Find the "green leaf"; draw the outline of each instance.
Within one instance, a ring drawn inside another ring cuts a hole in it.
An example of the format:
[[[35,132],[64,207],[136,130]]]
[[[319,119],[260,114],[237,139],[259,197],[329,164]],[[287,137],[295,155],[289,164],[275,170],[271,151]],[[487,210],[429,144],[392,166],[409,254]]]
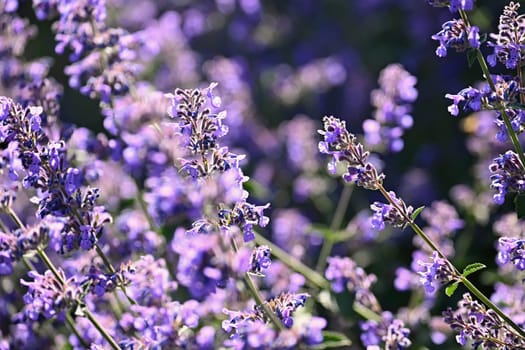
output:
[[[488,38],[488,34],[486,33],[484,33],[480,35],[480,39],[479,40],[480,44],[482,44],[486,42]]]
[[[466,277],[471,274],[482,269],[486,268],[487,266],[481,263],[473,263],[464,268],[462,275],[464,277]]]
[[[411,218],[414,221],[419,215],[423,210],[425,207],[426,206],[422,206],[418,208],[412,213]]]
[[[460,282],[461,281],[457,281],[452,284],[446,287],[445,292],[445,294],[449,297],[451,297],[453,295],[457,288]]]
[[[327,226],[319,224],[313,224],[308,232],[308,233],[313,235],[322,236],[324,240],[330,241],[335,243],[345,241],[351,238],[355,233],[345,230],[332,230]]]
[[[525,194],[519,194],[514,197],[515,210],[517,214],[518,218],[519,219],[523,219],[525,216]]]
[[[477,53],[475,49],[472,49],[467,52],[467,56],[468,64],[469,68],[473,66],[476,63],[477,59]]]
[[[507,104],[507,107],[514,109],[525,110],[525,105],[520,103],[509,103],[511,104]]]
[[[351,340],[347,338],[344,334],[338,332],[332,331],[323,331],[323,343],[316,345],[311,347],[311,349],[326,349],[342,347],[350,346],[352,344]]]

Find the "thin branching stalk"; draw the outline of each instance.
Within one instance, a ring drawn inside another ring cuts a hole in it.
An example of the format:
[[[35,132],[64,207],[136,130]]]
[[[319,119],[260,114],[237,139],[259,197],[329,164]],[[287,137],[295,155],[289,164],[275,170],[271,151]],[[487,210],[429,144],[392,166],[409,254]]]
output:
[[[96,319],[85,306],[82,310],[84,314],[98,331],[99,331],[102,336],[111,346],[115,350],[121,350],[121,349],[111,335],[100,325]],[[41,247],[37,247],[36,251],[38,255],[46,266],[53,274],[57,280],[62,286],[66,286],[66,281],[62,277],[55,266],[51,260],[45,252]],[[16,213],[9,207],[4,208],[5,212],[10,216],[21,229],[25,230],[25,226]],[[25,265],[32,269],[32,265],[24,258],[23,260]],[[81,339],[77,330],[72,331]]]
[[[276,326],[278,330],[286,330],[283,324],[276,316],[268,306],[260,294],[251,277],[249,273],[244,273],[243,279],[245,284],[258,305],[260,305],[263,309],[265,314],[275,326]],[[235,252],[238,252],[237,244],[234,238],[232,236],[231,240],[231,244]]]
[[[339,199],[334,216],[330,225],[330,230],[333,231],[338,230],[341,226],[344,216],[344,215],[347,210],[354,187],[354,186],[349,184],[345,184],[343,191]],[[328,256],[329,256],[334,244],[334,240],[324,238],[320,253],[317,262],[315,270],[321,274],[326,266]]]
[[[500,104],[499,106],[495,106],[501,115],[505,125],[510,139],[516,151],[521,162],[522,167],[525,169],[525,156],[518,138],[517,135],[512,127],[510,120],[504,106]],[[495,84],[491,76],[487,63],[480,49],[478,48],[474,50],[476,50],[476,58],[479,64],[484,76],[492,91],[495,93],[497,92]],[[460,9],[459,12],[461,17],[467,26],[470,26],[467,13],[463,10]],[[519,74],[520,80],[520,88],[522,85],[521,79],[523,75]],[[523,100],[523,96],[520,90],[520,99]],[[518,67],[518,71],[521,72],[521,67]]]
[[[495,312],[512,327],[512,329],[525,339],[525,331],[514,322],[499,308],[473,284],[465,277],[460,274],[458,269],[453,264],[440,250],[437,245],[432,240],[429,236],[425,234],[423,230],[415,223],[413,219],[407,216],[404,212],[391,197],[380,182],[377,183],[379,190],[390,204],[395,207],[397,211],[403,215],[404,219],[416,234],[427,243],[428,246],[439,254],[441,258],[445,259],[454,270],[454,273],[459,276],[461,281],[469,291],[475,295],[478,299]]]
[[[268,246],[271,250],[271,254],[277,258],[284,264],[293,270],[297,272],[302,274],[308,282],[319,288],[326,289],[330,289],[330,284],[321,274],[304,264],[300,261],[289,254],[270,241],[260,235],[261,234],[255,233],[255,241],[260,245],[264,245]]]

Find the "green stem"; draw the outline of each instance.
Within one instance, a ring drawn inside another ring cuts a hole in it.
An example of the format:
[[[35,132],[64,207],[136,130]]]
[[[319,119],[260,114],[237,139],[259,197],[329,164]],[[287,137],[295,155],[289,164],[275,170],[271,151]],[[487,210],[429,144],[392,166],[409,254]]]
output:
[[[330,230],[333,231],[339,229],[341,225],[351,197],[354,187],[353,185],[345,184],[343,191],[341,195],[337,206],[336,211],[332,219],[330,226]],[[334,245],[334,240],[325,238],[324,238],[323,242],[317,262],[315,270],[320,273],[326,268],[327,259]]]
[[[287,266],[293,270],[301,274],[312,284],[322,289],[330,289],[330,283],[320,274],[295,258],[288,253],[277,246],[257,233],[255,233],[255,240],[258,244],[263,245],[267,245],[271,249],[271,253],[282,262]]]
[[[104,264],[108,269],[111,274],[116,274],[116,271],[107,257],[98,244],[97,242],[95,245],[95,249],[97,253],[101,258],[102,259]],[[119,283],[119,287],[130,303],[134,305],[137,305],[137,303],[132,297],[128,295],[125,287],[122,283],[124,281],[122,281],[119,276],[119,280],[121,283]]]
[[[55,266],[41,247],[37,247],[36,250],[37,253],[46,266],[53,274],[57,280],[62,286],[66,286],[66,281],[62,277]],[[84,313],[95,327],[114,349],[121,350],[120,348],[113,338],[102,328],[98,322],[93,316],[88,309],[84,309]],[[3,209],[17,224],[21,229],[25,229],[25,226],[16,213],[9,207]],[[33,270],[34,267],[27,259],[23,258],[24,264]],[[74,333],[77,334],[78,332],[75,328]]]
[[[525,156],[518,138],[511,124],[510,119],[505,109],[505,107],[500,105],[497,109],[500,113],[504,122],[510,139],[521,161],[522,167],[525,167]],[[476,49],[476,54],[477,60],[490,87],[493,92],[496,93],[496,87],[490,75],[489,69],[483,55],[479,49]]]
[[[76,328],[75,323],[73,319],[70,314],[66,312],[66,322],[71,330],[77,338],[81,344],[85,349],[89,349],[91,347],[90,346],[82,337],[80,333]]]
[[[427,245],[431,248],[431,250],[435,251],[444,259],[449,259],[441,251],[438,247],[432,240],[429,236],[427,236],[424,232],[410,217],[406,216],[401,207],[397,204],[386,190],[381,183],[378,183],[377,186],[379,190],[387,201],[393,206],[395,207],[397,211],[403,215],[405,220],[408,224],[419,237],[424,240]]]
[[[257,288],[253,282],[249,273],[244,273],[244,281],[251,294],[255,298],[256,303],[262,307],[266,315],[275,326],[281,331],[286,329],[281,321],[277,317],[274,313],[268,306],[261,296]],[[238,248],[235,240],[232,236],[231,243],[233,248],[236,253]]]
[[[51,270],[56,279],[58,280],[60,284],[65,285],[66,285],[66,282],[59,273],[58,271],[43,249],[39,248],[36,249],[37,253],[44,263],[49,270]]]
[[[21,220],[18,216],[12,209],[11,207],[7,207],[3,209],[13,220],[17,225],[17,226],[23,230],[25,230],[25,226]]]
[[[492,309],[495,312],[508,324],[523,338],[525,338],[525,331],[515,323],[501,310],[488,298],[473,284],[465,277],[461,275],[461,281],[469,290],[471,292],[488,307]]]
[[[83,311],[84,315],[88,318],[93,325],[108,342],[114,350],[121,350],[120,346],[119,346],[109,333],[107,333],[103,326],[99,324],[97,320],[94,316],[86,307]]]
[[[66,317],[66,322],[71,331],[73,332],[84,348],[88,349],[90,347],[89,346],[81,336],[73,320],[68,312],[65,313]],[[37,271],[35,266],[24,256],[22,256],[22,261],[26,267],[28,271]]]
[[[382,317],[375,312],[369,308],[360,303],[356,302],[354,302],[352,307],[355,312],[365,319],[380,322],[382,321]]]
[[[137,195],[137,200],[143,213],[145,216],[148,222],[150,229],[158,233],[159,229],[156,225],[153,219],[149,213],[147,209],[147,205],[143,197],[143,193],[141,189],[139,188],[137,180],[135,178],[135,182],[137,187],[138,194]]]
[[[517,153],[523,167],[525,168],[525,156],[519,141],[515,132],[511,125],[510,120],[504,106],[500,105],[497,108],[501,115],[507,130],[508,135]],[[476,49],[476,57],[485,78],[491,89],[495,93],[497,93],[496,87],[494,82],[491,77],[489,69],[485,59],[480,49]],[[459,10],[460,14],[463,19],[468,26],[469,24],[468,17],[465,11]],[[521,80],[520,85],[521,87]]]
[[[465,277],[461,275],[456,267],[450,261],[439,249],[436,245],[410,217],[406,216],[399,206],[393,200],[388,193],[380,183],[378,183],[378,188],[383,195],[404,217],[404,218],[409,224],[415,233],[426,242],[428,246],[439,254],[441,258],[445,259],[468,290],[472,293],[488,307],[498,314],[503,319],[521,336],[525,339],[525,331],[516,324],[501,310],[473,284]]]

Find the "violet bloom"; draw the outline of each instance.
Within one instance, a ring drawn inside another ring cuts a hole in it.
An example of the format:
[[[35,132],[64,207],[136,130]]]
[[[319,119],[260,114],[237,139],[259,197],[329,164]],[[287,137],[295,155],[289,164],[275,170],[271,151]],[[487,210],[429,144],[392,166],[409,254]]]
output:
[[[472,87],[465,88],[463,89],[455,95],[451,94],[446,94],[445,97],[452,100],[453,104],[448,107],[448,111],[454,116],[457,116],[459,113],[459,109],[460,103],[465,110],[477,111],[481,110],[483,104],[483,100],[490,92],[487,87],[482,90],[477,89]]]
[[[434,251],[432,257],[432,262],[426,263],[419,261],[419,264],[425,268],[425,270],[419,273],[421,282],[422,282],[424,287],[427,294],[433,294],[436,289],[436,282],[440,285],[446,284],[458,278],[455,273],[449,262],[445,258],[440,257],[438,253]]]
[[[73,306],[80,300],[82,293],[81,287],[74,277],[67,279],[63,270],[58,269],[60,280],[48,269],[43,275],[31,270],[28,274],[34,281],[29,281],[21,280],[21,284],[27,286],[28,290],[24,297],[25,308],[24,309],[24,315],[31,321],[37,321],[41,315],[48,319],[55,317],[64,317],[63,313]]]
[[[395,319],[391,312],[386,311],[381,314],[381,321],[372,321],[372,320],[360,323],[361,332],[361,341],[366,347],[371,346],[378,346],[384,343],[384,349],[396,349],[400,350],[408,348],[412,344],[409,338],[410,330],[404,326],[404,324],[400,319]]]
[[[441,31],[433,35],[431,39],[439,41],[439,45],[435,52],[438,57],[445,57],[447,54],[447,49],[453,49],[457,52],[462,52],[471,48],[480,48],[480,43],[479,28],[475,26],[467,26],[462,19],[454,19],[443,23]]]
[[[281,294],[265,302],[266,306],[280,319],[285,327],[290,328],[294,325],[293,314],[297,308],[304,307],[306,300],[309,295],[305,293],[281,293]],[[222,311],[229,316],[229,319],[224,321],[222,325],[225,331],[229,332],[233,329],[239,330],[239,329],[244,323],[249,322],[261,321],[268,322],[268,317],[264,314],[264,310],[260,305],[256,305],[253,311],[245,312],[232,311],[225,309]]]
[[[519,15],[518,11],[520,7],[520,2],[511,2],[505,6],[499,20],[498,33],[491,33],[490,36],[493,40],[487,44],[494,48],[493,54],[487,56],[487,61],[491,66],[495,66],[498,61],[504,64],[507,69],[515,69],[523,64],[525,45],[525,28],[523,25],[523,15]]]
[[[475,0],[427,0],[428,4],[434,7],[449,7],[450,11],[453,12],[458,12],[460,9],[465,11],[469,11],[473,9]]]
[[[54,27],[56,42],[55,53],[60,54],[70,51],[69,60],[73,63],[66,67],[64,71],[70,78],[69,83],[71,87],[78,89],[81,93],[94,98],[99,98],[102,102],[109,103],[112,97],[127,93],[130,85],[141,68],[134,61],[136,57],[135,51],[143,44],[138,36],[134,36],[119,28],[107,28],[105,24],[107,13],[105,0],[80,0],[78,1],[36,1],[34,5],[38,18],[43,19],[53,12],[58,12],[59,18]]]
[[[403,68],[401,64],[391,64],[382,70],[378,81],[381,88],[371,91],[371,103],[376,109],[374,113],[374,119],[368,119],[363,122],[363,129],[366,143],[370,146],[386,146],[390,152],[398,152],[402,150],[404,146],[402,138],[405,130],[411,128],[413,124],[413,119],[410,113],[412,108],[411,104],[416,100],[418,93],[414,86],[418,80]]]
[[[85,175],[79,169],[69,166],[66,143],[63,139],[57,142],[51,140],[40,122],[40,116],[43,111],[42,107],[31,107],[23,108],[20,104],[4,99],[0,102],[9,106],[9,116],[0,122],[0,129],[5,137],[1,140],[8,143],[8,148],[12,147],[16,151],[11,154],[18,158],[22,165],[20,170],[12,160],[6,164],[9,171],[13,173],[15,179],[21,178],[23,185],[38,190],[38,207],[37,216],[42,219],[50,215],[67,218],[62,235],[62,243],[59,248],[60,253],[80,248],[91,249],[98,240],[103,230],[103,226],[111,220],[111,216],[107,213],[103,207],[95,205],[99,196],[98,189],[94,188],[84,189]]]
[[[347,172],[343,175],[343,179],[347,182],[354,182],[359,186],[376,191],[384,178],[384,174],[379,174],[377,169],[372,163],[368,161],[369,152],[364,150],[363,144],[357,142],[355,135],[347,131],[345,122],[332,116],[323,118],[323,130],[317,131],[322,135],[324,140],[319,142],[319,152],[333,156],[328,166],[329,173],[335,173],[338,162],[344,162],[348,163]]]
[[[506,113],[509,120],[512,128],[515,133],[518,134],[522,133],[525,129],[525,113],[523,110],[505,109]],[[495,123],[499,130],[496,134],[496,140],[501,143],[506,143],[509,139],[508,130],[500,111],[496,111],[496,116]]]
[[[57,244],[60,245],[62,237],[62,231],[64,227],[63,221],[59,218],[51,217],[47,217],[40,220],[35,224],[31,226],[26,226],[24,229],[20,228],[11,232],[0,232],[0,275],[7,275],[13,273],[13,264],[21,259],[25,254],[34,252],[38,247],[47,246],[55,247]]]
[[[509,149],[506,153],[495,158],[489,169],[492,174],[490,178],[491,180],[491,188],[495,189],[497,192],[493,197],[495,203],[502,205],[505,200],[505,195],[508,193],[522,193],[525,189],[525,172],[517,154]]]
[[[168,112],[178,126],[183,145],[190,153],[180,160],[182,166],[180,170],[197,184],[220,178],[218,185],[228,187],[220,190],[230,199],[234,199],[233,208],[222,207],[217,214],[218,222],[209,222],[209,225],[218,225],[223,233],[230,234],[242,230],[244,242],[252,241],[255,237],[253,226],[265,227],[270,219],[263,214],[264,210],[268,208],[269,204],[258,206],[246,201],[248,193],[242,190],[242,185],[248,178],[243,176],[239,163],[245,156],[231,153],[228,148],[220,144],[221,138],[227,134],[229,128],[223,124],[223,120],[226,116],[226,111],[219,110],[219,97],[215,95],[213,91],[217,84],[212,83],[205,91],[206,95],[200,89],[190,90],[175,89],[175,94],[170,94],[166,96],[172,100]],[[200,221],[207,222],[207,218]]]
[[[253,231],[253,225],[257,225],[264,228],[269,222],[269,218],[264,215],[263,211],[269,207],[269,203],[263,206],[256,206],[244,201],[237,202],[232,210],[226,209],[220,210],[218,214],[219,218],[219,223],[222,233],[228,233],[233,232],[232,227],[238,227],[242,229],[244,242],[249,242],[255,239],[255,235]]]
[[[379,312],[380,308],[379,304],[374,295],[369,288],[376,282],[376,276],[372,274],[367,275],[363,268],[359,267],[354,261],[349,258],[345,257],[344,258],[335,256],[327,258],[328,264],[324,275],[331,284],[332,290],[337,293],[343,292],[345,288],[350,292],[356,294],[356,301],[360,303],[364,306],[373,310]]]
[[[422,211],[420,217],[426,221],[428,225],[423,229],[427,236],[435,242],[439,246],[442,253],[446,256],[450,257],[454,255],[454,246],[451,237],[456,231],[464,227],[464,222],[459,217],[456,209],[445,201],[434,201],[431,206]],[[429,254],[432,252],[422,238],[416,235],[413,240],[415,246]]]
[[[271,250],[267,245],[259,246],[253,250],[250,260],[250,267],[249,272],[253,274],[263,276],[262,271],[267,269],[271,264]]]
[[[376,230],[380,231],[385,228],[385,224],[389,224],[393,226],[402,228],[409,224],[413,210],[413,206],[407,206],[401,198],[397,198],[396,194],[392,191],[389,192],[390,197],[396,205],[382,203],[380,202],[375,202],[370,206],[374,213],[371,222],[372,227]]]
[[[498,247],[497,245],[498,252],[496,260],[499,265],[503,265],[509,263],[513,263],[517,269],[521,271],[525,270],[525,249],[524,251],[525,240],[519,238],[513,237],[501,237],[498,241]]]
[[[456,340],[460,345],[465,346],[470,340],[474,348],[480,347],[490,349],[500,348],[502,344],[512,344],[512,348],[525,348],[525,340],[520,336],[495,312],[491,309],[487,310],[484,305],[473,299],[469,293],[465,293],[459,302],[457,310],[450,308],[443,312],[444,320],[456,334]]]

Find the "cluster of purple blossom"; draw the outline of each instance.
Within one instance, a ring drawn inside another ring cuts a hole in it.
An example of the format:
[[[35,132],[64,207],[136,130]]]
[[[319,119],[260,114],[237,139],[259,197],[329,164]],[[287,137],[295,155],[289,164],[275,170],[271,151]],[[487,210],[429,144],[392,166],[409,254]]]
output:
[[[469,150],[479,158],[476,165],[479,189],[458,184],[450,193],[464,219],[447,200],[433,201],[429,208],[414,208],[395,192],[387,189],[381,156],[404,149],[404,132],[413,126],[412,105],[418,96],[417,79],[400,64],[390,64],[379,74],[379,87],[370,94],[374,117],[363,122],[364,136],[349,132],[346,121],[332,116],[324,117],[317,142],[317,122],[300,113],[274,131],[258,120],[250,91],[255,84],[244,59],[200,56],[192,47],[200,36],[213,35],[214,28],[229,23],[231,39],[251,53],[263,53],[279,42],[278,28],[287,33],[292,26],[284,16],[267,16],[259,0],[223,0],[196,6],[158,2],[129,3],[116,0],[35,0],[31,3],[37,20],[52,27],[57,55],[67,54],[69,86],[97,103],[105,132],[99,133],[62,123],[63,88],[51,76],[51,59],[27,60],[24,52],[37,32],[17,0],[0,1],[0,257],[0,349],[68,348],[73,349],[271,349],[348,348],[360,343],[367,349],[403,349],[424,345],[417,333],[426,331],[434,344],[452,343],[486,349],[525,349],[522,277],[517,274],[525,269],[525,227],[520,196],[525,192],[525,159],[519,137],[525,127],[525,89],[521,70],[525,59],[525,16],[519,14],[519,3],[512,2],[504,8],[497,31],[486,40],[469,20],[468,11],[475,11],[474,0],[428,0],[432,7],[446,7],[460,18],[447,21],[432,39],[439,41],[436,56],[465,51],[480,64],[486,81],[445,97],[453,101],[448,111],[457,117],[461,109],[474,112],[464,123]],[[288,64],[262,65],[261,84],[274,92],[268,96],[287,108],[356,78],[348,68],[348,52],[314,59],[309,49],[302,47],[297,69]],[[462,261],[469,229],[487,226],[492,210],[516,193],[516,212],[494,219],[492,229],[499,237],[497,247],[498,281],[491,296],[485,296],[468,277],[486,265]],[[414,230],[411,268],[379,269],[395,273],[393,293],[410,293],[411,304],[405,307],[381,298],[389,276],[369,272],[380,259],[381,242],[396,243],[395,230]],[[352,192],[355,186],[382,194],[386,202],[371,199],[370,213],[361,211],[342,229]],[[455,309],[447,306],[440,316],[432,313],[442,305],[437,293],[442,286],[450,297],[459,285],[468,289]],[[322,155],[329,155],[328,173],[340,175],[345,184],[336,207],[329,200],[335,182],[324,174]],[[516,75],[491,75],[488,68],[500,63]],[[316,5],[307,0],[300,10],[308,14]],[[318,225],[322,214],[332,222]],[[492,49],[486,60],[480,48]],[[483,202],[495,190],[492,203]],[[457,264],[469,264],[460,273]]]

